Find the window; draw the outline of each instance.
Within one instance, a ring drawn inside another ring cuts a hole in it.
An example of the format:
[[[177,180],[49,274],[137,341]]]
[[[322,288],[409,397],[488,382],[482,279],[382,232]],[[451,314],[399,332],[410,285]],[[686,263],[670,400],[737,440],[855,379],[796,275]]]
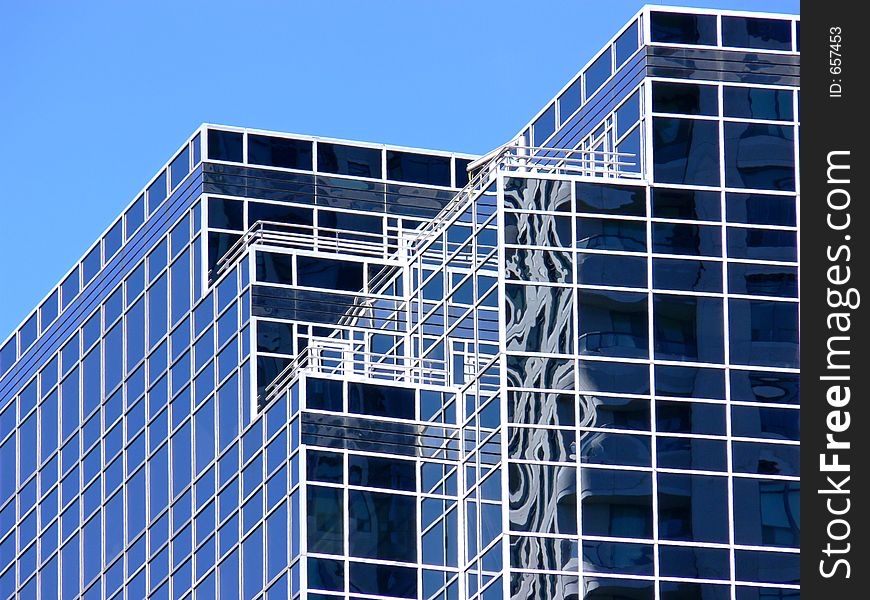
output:
[[[729,310],[730,360],[735,364],[797,368],[799,364],[798,325],[798,304],[793,302],[781,302],[762,300],[729,299]]]
[[[791,40],[791,21],[751,17],[722,16],[722,42],[724,46],[773,50],[783,50],[788,51],[792,49]]]
[[[382,150],[373,148],[341,145],[324,142],[318,142],[317,148],[318,166],[318,171],[327,173],[344,174],[362,177],[382,178]]]
[[[653,81],[652,94],[653,111],[660,113],[675,113],[680,114],[718,116],[718,90],[717,86],[686,83],[680,83]]]
[[[794,128],[790,126],[750,123],[736,123],[726,122],[724,131],[725,139],[725,184],[730,187],[790,191],[795,191],[795,161]]]
[[[582,534],[587,535],[595,535],[619,537],[652,538],[652,482],[650,473],[635,471],[624,471],[605,469],[581,468],[581,481],[580,488],[583,492],[582,510]]]
[[[611,51],[609,46],[588,68],[584,73],[585,87],[585,96],[587,99],[593,95],[610,76],[612,72],[611,57]]]
[[[653,142],[654,178],[657,183],[670,183],[714,186],[719,184],[719,145],[718,124],[715,122],[666,117],[655,117],[653,121]]]
[[[658,505],[659,513],[658,526],[660,538],[670,540],[728,543],[728,480],[724,477],[698,475],[658,473]]]
[[[349,548],[351,556],[408,562],[415,562],[417,558],[416,543],[417,537],[415,497],[377,492],[351,490],[348,495],[349,529]]]
[[[363,263],[298,256],[297,261],[297,277],[298,285],[333,290],[362,291],[364,283]]]
[[[549,105],[549,106],[534,123],[532,128],[534,139],[532,146],[544,146],[546,141],[555,131],[556,126],[555,117],[555,103]]]
[[[787,121],[792,121],[794,117],[793,106],[793,94],[791,90],[784,90],[748,87],[734,87],[726,86],[723,90],[723,112],[725,117]]]
[[[615,43],[614,48],[617,69],[638,49],[638,21],[634,21],[617,39]]]
[[[609,185],[605,184],[576,183],[575,187],[576,193],[576,208],[577,212],[611,214],[625,216],[646,216],[646,193],[643,187]]]
[[[243,158],[243,133],[237,132],[208,129],[208,159],[213,160],[221,160],[235,162],[242,162]]]
[[[581,79],[579,76],[565,91],[558,99],[559,105],[559,113],[561,123],[565,123],[576,111],[580,107],[581,101]]]
[[[245,226],[243,214],[244,210],[244,202],[235,200],[216,198],[209,198],[208,209],[208,215],[209,227],[236,230],[244,230]]]
[[[722,263],[714,261],[681,260],[677,259],[655,258],[653,262],[653,288],[658,289],[703,292],[722,292]]]
[[[312,141],[274,137],[264,135],[248,134],[248,163],[253,164],[305,170],[312,170]]]
[[[648,356],[648,318],[647,295],[641,293],[580,290],[578,296],[579,353],[617,357],[643,358]]]
[[[293,255],[269,252],[256,252],[256,275],[257,281],[289,285],[293,285]]]
[[[665,360],[681,360],[719,363],[723,362],[724,352],[722,300],[717,298],[682,296],[673,296],[662,294],[654,294],[654,336],[655,358]]]
[[[348,411],[354,413],[405,419],[415,419],[415,395],[413,389],[390,386],[349,382],[348,387]]]
[[[651,12],[650,17],[651,38],[653,42],[701,45],[717,45],[717,24],[715,15],[706,15],[660,12]]]
[[[418,154],[414,153],[387,150],[387,178],[393,180],[449,187],[451,183],[450,157]]]
[[[796,226],[796,202],[794,196],[773,196],[761,194],[748,194],[726,193],[727,218],[729,222],[765,225]]]

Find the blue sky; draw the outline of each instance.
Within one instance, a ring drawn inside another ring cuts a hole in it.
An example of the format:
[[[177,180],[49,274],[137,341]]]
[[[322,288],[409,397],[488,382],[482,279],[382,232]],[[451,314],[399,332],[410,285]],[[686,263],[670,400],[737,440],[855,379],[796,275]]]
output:
[[[295,1],[153,0],[146,2],[55,1],[6,3],[0,23],[0,113],[4,118],[0,158],[0,340],[4,339],[71,267],[179,145],[202,121],[427,148],[484,153],[512,136],[644,3],[635,1],[393,0],[310,2]],[[799,13],[798,0],[683,2],[689,6]]]

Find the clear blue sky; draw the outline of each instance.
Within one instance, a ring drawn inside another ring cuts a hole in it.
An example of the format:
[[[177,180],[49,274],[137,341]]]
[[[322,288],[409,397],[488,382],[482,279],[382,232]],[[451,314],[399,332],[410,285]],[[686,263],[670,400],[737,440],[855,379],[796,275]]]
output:
[[[66,272],[179,145],[201,122],[209,122],[481,154],[512,136],[644,3],[630,0],[492,0],[246,1],[152,0],[141,2],[55,1],[5,2],[0,28],[0,110],[3,121],[0,162],[0,341],[5,338]],[[724,0],[684,2],[691,6],[798,13],[798,0]]]

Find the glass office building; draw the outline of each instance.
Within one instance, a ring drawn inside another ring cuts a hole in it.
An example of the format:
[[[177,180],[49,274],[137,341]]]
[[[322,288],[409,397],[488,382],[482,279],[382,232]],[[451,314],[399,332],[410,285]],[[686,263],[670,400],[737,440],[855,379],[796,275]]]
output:
[[[0,598],[421,599],[768,600],[799,599],[798,256],[799,21],[794,16],[645,7],[510,142],[482,157],[208,125],[199,128],[60,283],[0,347]]]

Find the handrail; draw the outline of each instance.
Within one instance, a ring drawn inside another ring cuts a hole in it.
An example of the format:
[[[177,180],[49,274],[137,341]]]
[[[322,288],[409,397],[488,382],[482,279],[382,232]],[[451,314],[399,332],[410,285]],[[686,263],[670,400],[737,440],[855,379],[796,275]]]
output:
[[[398,257],[387,252],[383,235],[359,231],[268,221],[256,221],[224,254],[216,263],[213,273],[218,276],[227,270],[245,251],[251,244],[262,243],[310,250],[339,251],[368,256],[374,256],[385,260],[399,261]]]

